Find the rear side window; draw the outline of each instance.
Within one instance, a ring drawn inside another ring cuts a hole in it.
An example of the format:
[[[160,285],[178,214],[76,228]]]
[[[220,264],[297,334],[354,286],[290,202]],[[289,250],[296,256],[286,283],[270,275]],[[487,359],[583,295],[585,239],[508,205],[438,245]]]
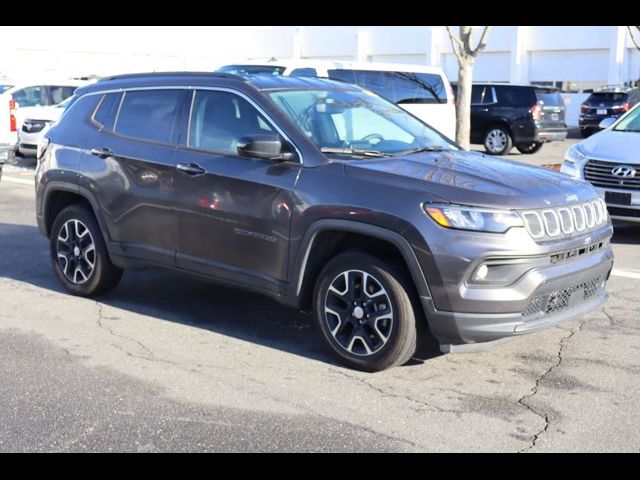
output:
[[[340,80],[357,85],[374,92],[398,104],[409,103],[446,103],[447,99],[445,87],[442,77],[437,74],[433,74],[413,72],[397,72],[335,69],[328,71],[329,78]]]
[[[564,102],[559,92],[555,91],[551,91],[537,90],[536,92],[538,100],[543,106],[564,107]]]
[[[49,90],[51,98],[51,104],[56,105],[62,102],[66,99],[73,95],[77,87],[73,86],[49,86]]]
[[[11,88],[13,87],[13,85],[5,84],[0,84],[0,94],[4,93],[5,92]]]
[[[471,104],[475,104],[479,105],[486,104],[490,104],[494,103],[493,91],[493,87],[489,86],[475,85],[472,87],[472,91]]]
[[[595,103],[598,102],[618,102],[622,103],[627,100],[628,94],[620,92],[596,92],[591,94],[587,101]]]
[[[20,106],[25,107],[29,107],[46,105],[44,91],[44,86],[34,86],[32,87],[28,87],[15,91],[12,95],[13,100]]]
[[[122,93],[110,93],[103,96],[98,108],[93,117],[95,122],[100,126],[108,130],[113,130],[118,109],[122,97]]]
[[[120,134],[140,139],[167,143],[171,142],[178,115],[184,94],[183,90],[161,90],[129,91],[125,93],[115,125],[115,131]]]
[[[526,87],[515,87],[497,86],[495,88],[498,101],[502,106],[511,107],[525,107],[529,108],[536,104],[537,102],[533,89]]]

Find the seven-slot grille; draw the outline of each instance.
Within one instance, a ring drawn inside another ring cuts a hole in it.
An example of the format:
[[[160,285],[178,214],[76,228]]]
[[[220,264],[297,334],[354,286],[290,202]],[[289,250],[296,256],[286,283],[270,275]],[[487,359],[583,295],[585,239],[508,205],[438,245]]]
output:
[[[530,235],[537,240],[549,240],[568,237],[574,235],[580,235],[606,224],[608,220],[606,203],[600,198],[588,202],[561,207],[526,211],[522,212],[526,228]]]
[[[608,162],[590,159],[584,166],[584,174],[585,180],[598,187],[618,188],[634,190],[640,190],[640,176],[636,176],[622,177],[614,175],[613,170],[620,164]]]

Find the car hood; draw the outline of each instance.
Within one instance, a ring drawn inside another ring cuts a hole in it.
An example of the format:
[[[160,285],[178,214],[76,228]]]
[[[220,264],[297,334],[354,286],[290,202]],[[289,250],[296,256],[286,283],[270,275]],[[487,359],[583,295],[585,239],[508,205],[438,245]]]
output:
[[[401,188],[414,189],[437,196],[448,202],[458,204],[491,207],[506,207],[515,209],[538,208],[561,205],[578,200],[590,200],[598,194],[588,183],[574,180],[566,175],[550,170],[501,159],[474,152],[456,151],[446,152],[431,152],[371,160],[353,160],[345,164],[346,174],[370,181],[392,184]]]
[[[581,152],[589,158],[636,164],[640,164],[640,158],[637,153],[640,151],[640,133],[636,132],[624,132],[609,130],[604,130],[596,134],[581,142],[578,147]]]

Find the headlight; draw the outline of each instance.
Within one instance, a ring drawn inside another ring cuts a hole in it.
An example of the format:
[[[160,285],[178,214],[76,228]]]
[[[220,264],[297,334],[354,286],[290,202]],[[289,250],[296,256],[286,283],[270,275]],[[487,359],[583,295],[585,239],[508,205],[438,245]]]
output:
[[[463,206],[425,203],[422,208],[435,222],[444,227],[449,228],[498,233],[502,233],[513,227],[523,227],[523,222],[519,215],[512,211],[487,209]]]
[[[568,149],[565,155],[565,162],[572,164],[576,164],[586,159],[586,156],[578,149],[578,145],[574,145]]]

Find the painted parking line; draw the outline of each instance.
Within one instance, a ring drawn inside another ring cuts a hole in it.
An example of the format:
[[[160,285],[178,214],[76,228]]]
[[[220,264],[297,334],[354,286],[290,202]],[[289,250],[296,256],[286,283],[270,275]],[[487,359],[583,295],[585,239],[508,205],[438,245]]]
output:
[[[636,279],[640,279],[640,271],[636,270],[620,269],[613,269],[611,273],[612,276],[615,276]]]
[[[18,178],[3,175],[0,181],[0,183],[5,181],[7,182],[21,184],[34,186],[35,180],[29,180]]]

